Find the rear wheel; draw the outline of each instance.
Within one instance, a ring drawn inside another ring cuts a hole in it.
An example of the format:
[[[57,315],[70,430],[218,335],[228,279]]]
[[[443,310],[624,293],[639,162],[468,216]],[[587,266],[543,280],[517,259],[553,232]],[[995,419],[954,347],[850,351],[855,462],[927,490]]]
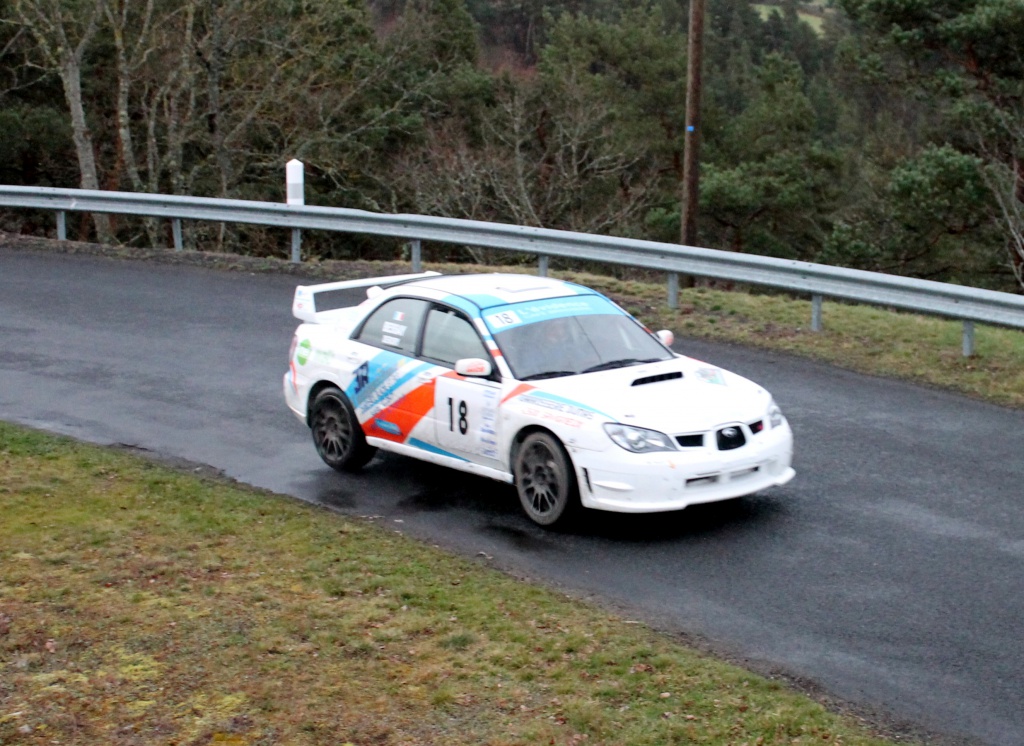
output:
[[[364,434],[353,409],[346,396],[338,388],[330,387],[317,394],[310,409],[311,414],[310,418],[312,437],[318,453],[324,462],[336,471],[351,472],[359,469],[373,458],[376,449],[368,445]]]
[[[550,434],[536,431],[525,438],[517,451],[514,459],[513,472],[522,507],[530,519],[542,526],[565,525],[576,512],[579,506],[578,489],[574,470],[569,456],[559,441]]]

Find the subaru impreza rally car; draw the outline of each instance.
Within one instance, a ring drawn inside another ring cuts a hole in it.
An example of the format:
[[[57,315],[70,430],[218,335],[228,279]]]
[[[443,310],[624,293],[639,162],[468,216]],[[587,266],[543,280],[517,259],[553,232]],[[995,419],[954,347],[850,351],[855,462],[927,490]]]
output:
[[[755,383],[720,368],[672,352],[672,332],[652,333],[607,297],[577,284],[530,275],[496,274],[444,276],[426,273],[296,287],[292,313],[303,322],[296,330],[283,383],[287,405],[311,430],[315,447],[326,464],[340,471],[355,471],[368,462],[378,448],[514,484],[527,516],[545,527],[565,520],[580,507],[631,513],[677,510],[695,504],[735,498],[792,480],[792,430],[769,393]],[[317,311],[318,294],[367,286],[367,298],[357,306]]]

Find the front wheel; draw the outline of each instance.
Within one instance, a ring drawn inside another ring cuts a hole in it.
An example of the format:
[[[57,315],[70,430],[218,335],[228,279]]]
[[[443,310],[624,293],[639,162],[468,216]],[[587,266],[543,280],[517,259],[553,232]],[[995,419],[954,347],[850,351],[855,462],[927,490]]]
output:
[[[353,409],[346,396],[338,388],[330,387],[318,393],[310,408],[310,421],[313,440],[319,455],[326,464],[337,471],[346,472],[356,471],[372,459],[377,449],[368,445],[364,434]]]
[[[521,504],[528,517],[536,523],[547,527],[567,523],[579,506],[578,489],[574,470],[570,458],[559,441],[548,433],[535,431],[526,437],[515,454],[513,472]]]

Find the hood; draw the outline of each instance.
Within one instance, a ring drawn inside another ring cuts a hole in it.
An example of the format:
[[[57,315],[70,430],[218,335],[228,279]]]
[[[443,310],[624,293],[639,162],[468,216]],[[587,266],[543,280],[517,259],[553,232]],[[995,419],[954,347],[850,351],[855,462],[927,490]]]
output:
[[[600,412],[612,421],[672,433],[704,431],[729,422],[752,422],[765,416],[771,397],[764,389],[749,380],[725,370],[690,358],[680,357],[671,360],[569,377],[531,382],[536,389]]]

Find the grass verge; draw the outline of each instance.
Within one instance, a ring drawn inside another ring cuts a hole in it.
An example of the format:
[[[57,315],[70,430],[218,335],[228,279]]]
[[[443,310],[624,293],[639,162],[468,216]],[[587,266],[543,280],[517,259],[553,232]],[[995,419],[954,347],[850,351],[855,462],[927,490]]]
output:
[[[0,424],[0,744],[553,744],[883,744],[859,724],[773,682],[695,653],[639,625],[408,539],[371,522],[350,519],[291,500],[198,478],[127,455]]]

